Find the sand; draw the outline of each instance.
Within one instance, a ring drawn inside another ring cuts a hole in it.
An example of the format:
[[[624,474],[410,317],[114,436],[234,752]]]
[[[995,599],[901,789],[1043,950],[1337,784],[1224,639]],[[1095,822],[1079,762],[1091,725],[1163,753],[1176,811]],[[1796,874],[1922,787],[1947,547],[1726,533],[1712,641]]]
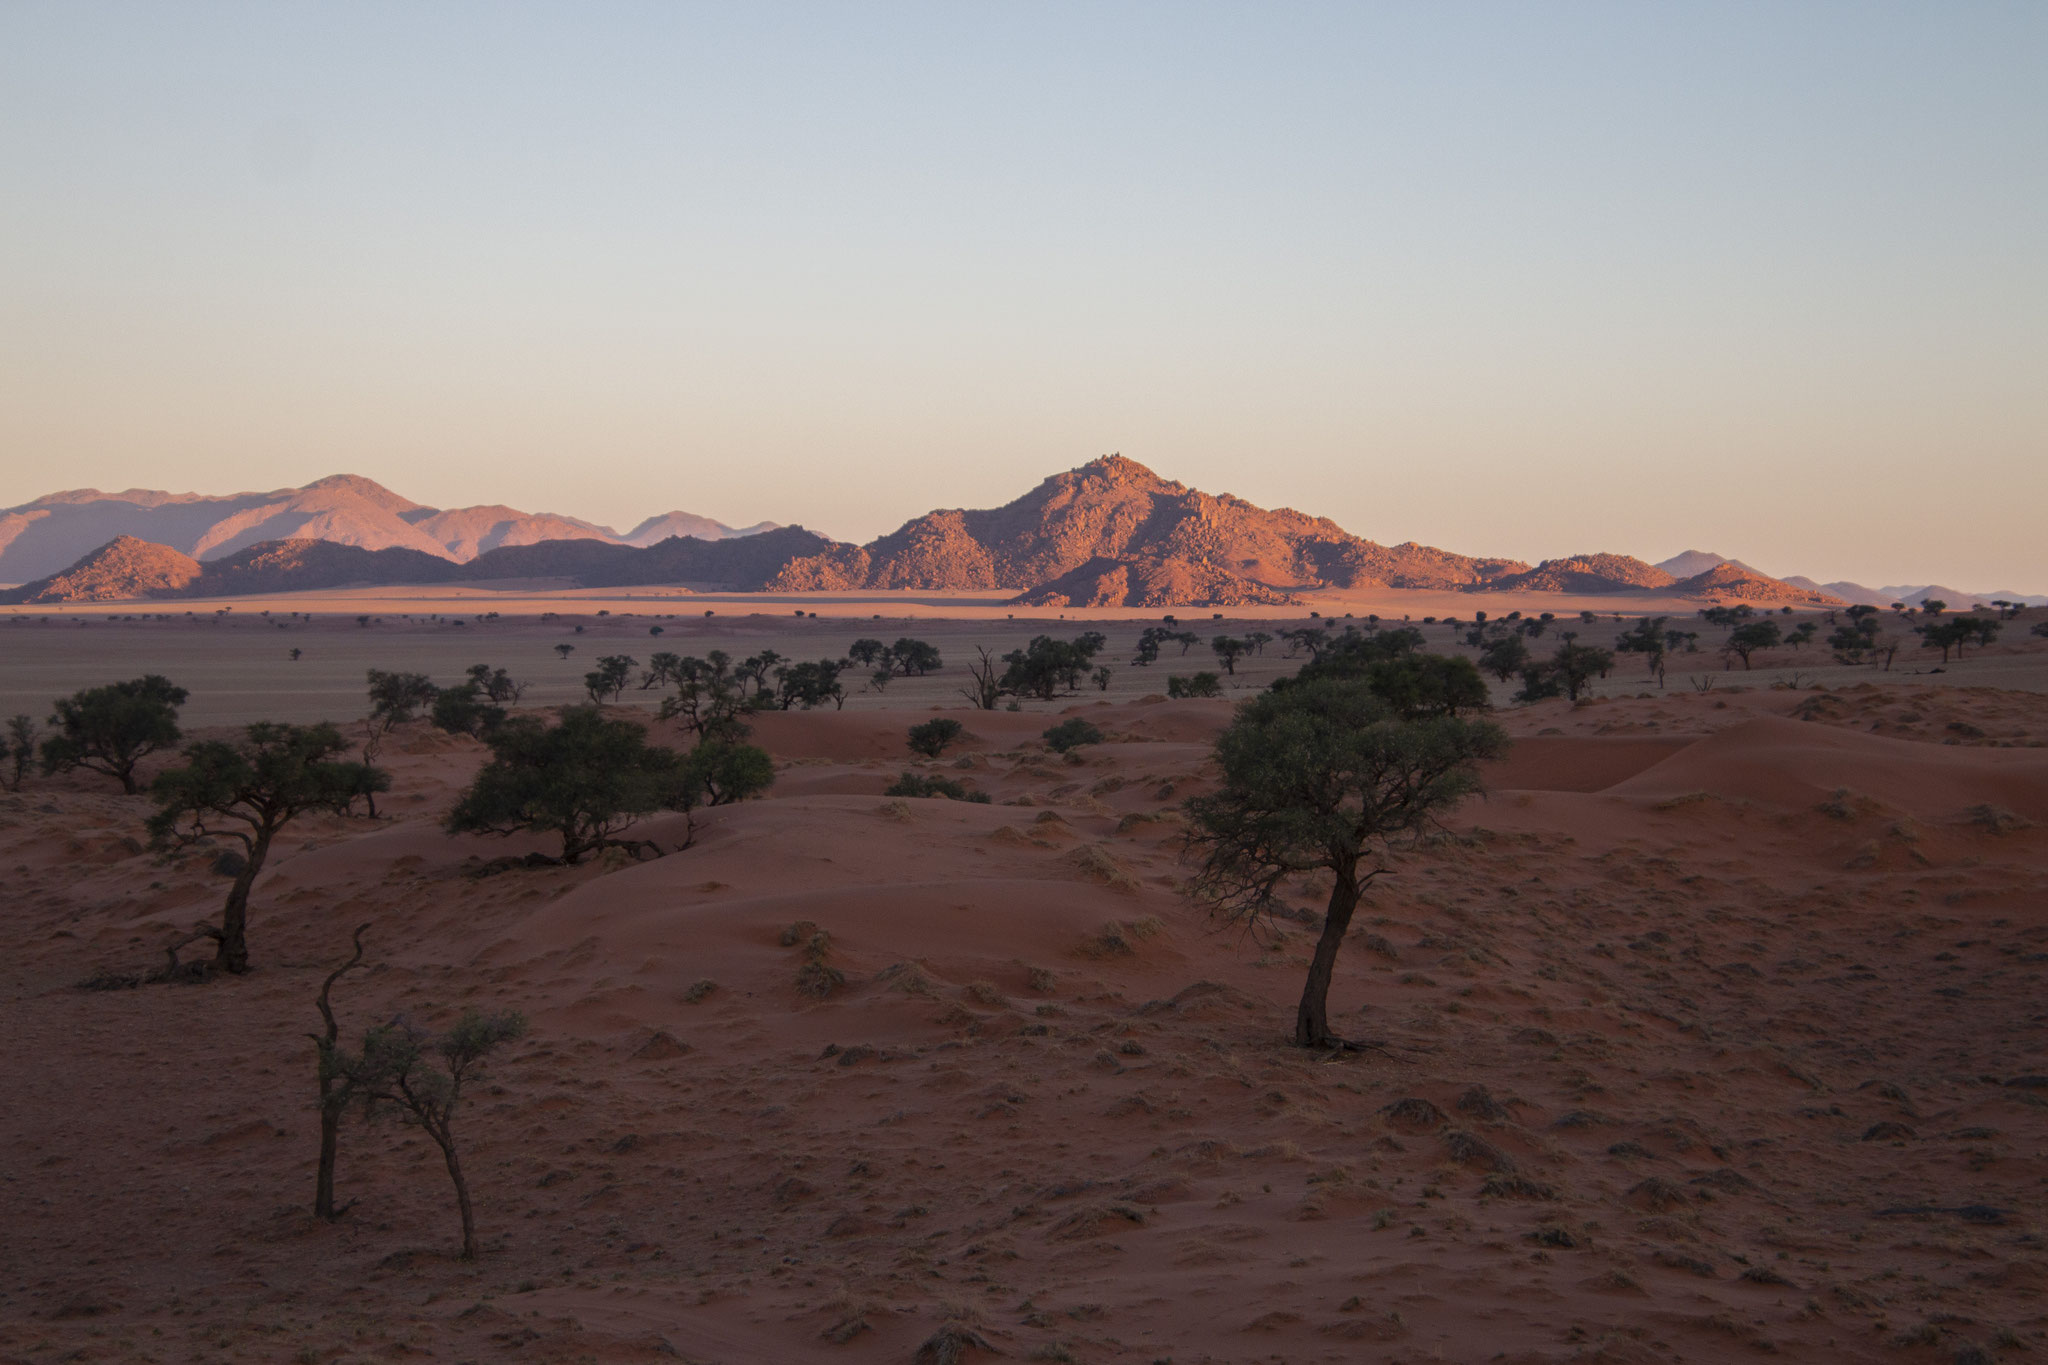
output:
[[[2015,1360],[2048,1348],[2043,1212],[2048,1148],[2048,695],[1985,682],[2041,666],[2024,647],[1939,675],[1854,674],[1830,686],[1615,687],[1603,700],[1503,711],[1520,743],[1476,800],[1375,888],[1338,965],[1333,1011],[1366,1052],[1311,1056],[1286,1045],[1318,905],[1256,939],[1207,918],[1184,898],[1174,805],[1205,784],[1205,753],[1230,704],[1147,700],[1138,682],[1018,713],[954,710],[970,737],[936,764],[912,759],[901,733],[946,700],[942,679],[758,723],[779,772],[770,798],[712,812],[692,849],[663,858],[473,875],[484,861],[540,844],[441,835],[436,822],[483,757],[477,743],[408,726],[384,747],[396,783],[377,822],[320,817],[293,827],[255,891],[251,976],[202,986],[78,991],[95,970],[143,968],[226,891],[203,857],[163,862],[137,842],[149,804],[86,776],[34,780],[0,801],[7,943],[0,987],[0,1360],[909,1361],[950,1330],[966,1361]],[[266,714],[355,714],[359,666],[547,665],[560,627],[306,626],[2,625],[9,701],[135,659],[193,671],[199,730]],[[312,996],[366,921],[371,965],[335,991],[349,1031],[399,1015],[439,1026],[467,1007],[522,1009],[533,1021],[458,1117],[485,1253],[465,1264],[439,1156],[411,1129],[351,1124],[343,1130],[339,1223],[313,1220]],[[986,790],[991,805],[883,797],[907,767]],[[1110,738],[1065,761],[1035,739],[1058,712],[1088,715]],[[848,623],[761,619],[757,639],[839,650]],[[797,989],[812,933],[844,983],[822,1000]],[[933,623],[943,648],[1011,639],[983,622]],[[578,639],[577,663],[632,629],[609,617]]]

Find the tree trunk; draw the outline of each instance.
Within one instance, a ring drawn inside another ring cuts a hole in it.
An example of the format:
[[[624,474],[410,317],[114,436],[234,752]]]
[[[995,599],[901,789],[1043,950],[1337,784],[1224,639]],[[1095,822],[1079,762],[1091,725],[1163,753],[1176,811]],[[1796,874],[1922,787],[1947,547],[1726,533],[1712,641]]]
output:
[[[1338,1041],[1330,1032],[1328,1018],[1328,996],[1337,956],[1360,897],[1360,890],[1354,869],[1346,869],[1339,873],[1330,896],[1323,929],[1315,950],[1298,1011],[1295,1042],[1303,1047],[1326,1047]]]
[[[272,833],[262,829],[251,843],[244,869],[237,875],[223,911],[220,939],[215,959],[215,968],[232,974],[243,974],[249,970],[249,957],[246,945],[246,914],[249,894],[266,858]]]
[[[455,1188],[462,1227],[462,1260],[476,1260],[477,1249],[472,1205],[465,1178],[462,1172],[450,1128],[444,1124],[429,1131],[443,1151],[447,1169]]]
[[[334,1102],[331,1079],[323,1075],[320,1108],[321,1138],[316,1186],[315,1215],[331,1222],[337,1218],[334,1206],[334,1184],[341,1106]]]

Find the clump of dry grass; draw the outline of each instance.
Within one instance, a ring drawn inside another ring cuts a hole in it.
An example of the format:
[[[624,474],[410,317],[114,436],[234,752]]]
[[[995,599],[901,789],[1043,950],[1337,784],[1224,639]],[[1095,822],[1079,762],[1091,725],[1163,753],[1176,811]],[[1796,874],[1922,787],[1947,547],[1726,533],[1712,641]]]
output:
[[[683,993],[682,997],[685,1003],[694,1004],[702,1002],[717,990],[717,984],[709,979],[700,979],[689,986]]]
[[[2031,827],[2031,822],[2011,811],[1998,806],[1986,803],[1971,807],[1965,813],[1965,821],[1997,835],[2002,835]]]
[[[901,962],[889,965],[874,978],[888,989],[905,994],[936,999],[940,994],[938,982],[917,962]]]
[[[981,1336],[970,1328],[960,1323],[949,1323],[943,1326],[921,1345],[913,1358],[916,1365],[958,1365],[967,1360],[969,1351],[993,1352],[994,1348]]]
[[[1486,1140],[1464,1130],[1452,1130],[1444,1135],[1445,1146],[1451,1159],[1461,1165],[1506,1174],[1516,1171],[1515,1162],[1504,1152]]]
[[[1419,1097],[1406,1097],[1382,1108],[1378,1113],[1388,1127],[1412,1135],[1434,1132],[1444,1127],[1449,1119],[1435,1104]]]
[[[1111,853],[1100,844],[1080,846],[1067,856],[1069,861],[1090,879],[1100,883],[1121,894],[1135,894],[1140,886],[1138,879]]]
[[[829,934],[821,930],[815,930],[804,945],[804,960],[797,970],[795,982],[800,993],[814,999],[825,999],[842,987],[846,981],[844,973],[828,962],[831,943]],[[785,942],[790,936],[785,932]]]
[[[1554,1200],[1557,1196],[1554,1188],[1545,1183],[1512,1173],[1496,1173],[1488,1176],[1482,1185],[1480,1192],[1482,1197],[1503,1198],[1529,1200]]]
[[[1093,958],[1130,955],[1136,952],[1135,944],[1162,931],[1164,926],[1157,918],[1148,917],[1129,922],[1113,920],[1106,922],[1098,933],[1083,941],[1077,950],[1081,956]]]
[[[1689,1206],[1691,1199],[1684,1187],[1659,1177],[1649,1177],[1633,1186],[1623,1195],[1623,1202],[1631,1207],[1650,1212],[1664,1212]]]

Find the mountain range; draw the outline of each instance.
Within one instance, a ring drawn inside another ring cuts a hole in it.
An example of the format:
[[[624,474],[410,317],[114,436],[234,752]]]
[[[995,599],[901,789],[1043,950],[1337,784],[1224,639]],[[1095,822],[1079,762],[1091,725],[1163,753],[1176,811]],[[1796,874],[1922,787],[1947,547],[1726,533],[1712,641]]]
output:
[[[2031,606],[2048,605],[2048,595],[2029,595],[2007,590],[1972,593],[1937,584],[1895,585],[1873,588],[1851,581],[1819,582],[1802,575],[1786,575],[1781,581],[1806,591],[1833,595],[1852,605],[1888,606],[1897,601],[1913,607],[1933,598],[1954,606],[1991,603],[2000,600]],[[1697,550],[1688,550],[1655,566],[1680,577],[1701,572],[1721,564],[1731,564],[1752,574],[1763,572],[1736,560]]]
[[[293,490],[219,498],[146,492],[57,494],[0,515],[0,567],[44,563],[69,553],[67,565],[0,597],[0,601],[31,602],[208,596],[374,584],[543,578],[583,586],[670,584],[729,591],[1001,591],[1021,605],[1082,607],[1298,605],[1304,593],[1371,588],[1588,593],[1813,606],[1839,605],[1839,596],[1696,551],[1660,567],[1626,555],[1591,553],[1540,562],[1463,555],[1411,542],[1387,546],[1352,535],[1330,520],[1192,489],[1115,454],[1050,477],[1001,508],[934,510],[865,545],[838,542],[796,526],[727,527],[679,513],[651,519],[625,535],[576,519],[496,507],[437,510],[408,501],[366,479],[341,475]]]
[[[0,512],[0,582],[20,582],[53,574],[121,535],[162,545],[203,562],[225,558],[254,545],[277,540],[315,540],[373,550],[400,548],[465,563],[495,548],[561,540],[589,540],[644,548],[676,535],[714,541],[775,529],[772,521],[738,529],[681,510],[651,517],[625,533],[581,519],[550,513],[528,513],[500,505],[439,509],[409,501],[365,477],[339,474],[296,488],[218,496],[132,489],[113,494],[90,489],[60,492]]]

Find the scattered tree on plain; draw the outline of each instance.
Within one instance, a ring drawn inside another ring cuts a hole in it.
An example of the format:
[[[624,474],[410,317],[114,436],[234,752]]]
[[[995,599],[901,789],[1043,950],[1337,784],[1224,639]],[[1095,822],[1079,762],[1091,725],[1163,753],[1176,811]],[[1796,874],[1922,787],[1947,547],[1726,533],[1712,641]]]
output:
[[[1481,650],[1477,665],[1503,682],[1530,667],[1533,659],[1521,634],[1508,634],[1488,641]]]
[[[679,720],[699,739],[711,738],[744,739],[749,728],[738,718],[749,702],[744,684],[734,672],[729,654],[715,649],[702,659],[692,656],[681,659],[675,669],[676,694],[664,698],[656,714],[659,720]]]
[[[599,657],[597,668],[584,675],[584,687],[592,703],[600,706],[607,697],[614,701],[618,700],[631,679],[632,671],[637,665],[637,660],[624,654]]]
[[[813,709],[830,701],[837,710],[843,708],[846,694],[838,675],[851,665],[848,660],[820,660],[812,662],[798,662],[775,668],[776,686],[773,703],[780,709]]]
[[[58,732],[40,745],[41,766],[44,776],[80,768],[116,778],[127,795],[139,792],[134,768],[145,757],[176,744],[181,737],[176,714],[189,695],[160,675],[153,675],[82,690],[55,702],[50,724]]]
[[[1758,651],[1774,647],[1781,642],[1781,632],[1777,622],[1767,619],[1739,624],[1731,632],[1723,648],[1724,658],[1740,657],[1747,672],[1753,667],[1751,656]]]
[[[412,721],[422,709],[430,706],[438,691],[427,674],[412,672],[387,672],[371,669],[367,673],[371,717],[381,731],[387,733],[398,725]]]
[[[1202,671],[1185,678],[1170,674],[1167,681],[1167,696],[1173,699],[1201,699],[1222,697],[1221,676],[1212,671]]]
[[[1948,662],[1951,649],[1958,659],[1963,658],[1965,646],[1973,643],[1980,647],[1990,644],[2002,630],[2002,624],[1995,618],[1979,616],[1958,616],[1934,622],[1920,628],[1919,633],[1926,647],[1940,649],[1943,663]]]
[[[1669,618],[1664,616],[1642,618],[1631,628],[1616,637],[1615,650],[1619,653],[1640,653],[1645,656],[1649,673],[1658,679],[1660,687],[1664,685],[1666,657],[1669,646],[1666,628]]]
[[[1507,737],[1492,723],[1452,717],[1405,721],[1358,679],[1313,679],[1243,704],[1215,746],[1223,780],[1217,793],[1187,801],[1189,850],[1203,859],[1192,883],[1196,896],[1218,914],[1254,924],[1283,908],[1279,894],[1291,878],[1324,871],[1333,879],[1324,921],[1297,1013],[1295,1041],[1306,1048],[1344,1046],[1329,1026],[1328,997],[1336,958],[1362,894],[1388,867],[1394,840],[1418,834],[1479,786],[1476,764],[1506,752]]]
[[[1025,648],[1008,652],[1001,657],[1007,667],[998,684],[1003,694],[1050,701],[1060,693],[1078,691],[1083,677],[1092,671],[1093,656],[1101,647],[1104,638],[1098,633],[1091,632],[1071,641],[1060,641],[1044,635],[1034,637]]]
[[[245,854],[224,906],[219,927],[201,926],[185,939],[213,938],[217,945],[214,967],[235,975],[249,970],[246,933],[248,898],[278,832],[301,815],[319,810],[344,815],[364,792],[389,790],[389,773],[365,764],[335,758],[349,743],[331,723],[305,726],[260,721],[247,727],[240,741],[208,740],[185,747],[182,764],[160,773],[150,789],[158,807],[147,824],[155,846],[165,849],[183,847],[208,838],[230,838],[240,844]]]
[[[1249,645],[1242,639],[1225,635],[1219,635],[1212,638],[1211,647],[1217,658],[1223,665],[1226,672],[1234,677],[1235,664],[1240,657],[1249,651]]]

